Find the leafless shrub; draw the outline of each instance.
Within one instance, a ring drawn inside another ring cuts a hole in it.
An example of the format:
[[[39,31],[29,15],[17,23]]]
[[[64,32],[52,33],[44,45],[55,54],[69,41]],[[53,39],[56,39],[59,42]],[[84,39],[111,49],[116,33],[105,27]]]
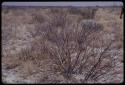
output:
[[[9,40],[14,39],[12,38],[16,38],[16,31],[17,31],[15,26],[13,25],[8,26],[10,27],[6,27],[2,29],[2,42],[3,44],[7,44]],[[14,28],[15,28],[15,29],[14,30]]]
[[[59,13],[61,9],[57,8],[51,8],[50,11],[52,13]]]
[[[52,25],[56,27],[60,26],[61,27],[65,26],[66,22],[64,21],[66,21],[67,13],[62,9],[51,9],[52,13],[52,15],[50,15],[51,19],[51,23],[50,21],[51,25]]]
[[[12,36],[11,32],[12,34],[12,29],[2,29],[2,39],[3,41],[1,42],[6,43],[8,40],[8,38],[9,40]],[[9,36],[8,37],[8,35],[9,35]]]
[[[24,62],[23,61],[22,66],[25,67],[21,70],[23,71],[25,75],[22,77],[25,77],[32,74],[37,72],[38,71],[37,66],[37,64],[34,64],[33,61],[29,60],[28,60]]]
[[[7,69],[12,69],[20,65],[20,61],[17,61],[18,59],[14,57],[10,56],[12,58],[6,58],[6,64],[5,62],[6,68]],[[3,62],[5,61],[4,59]]]
[[[83,18],[86,19],[93,19],[97,10],[97,8],[82,8],[84,9],[76,8],[69,8],[69,13],[71,14],[75,14],[79,15],[77,14],[82,15]]]
[[[42,55],[42,51],[40,53],[40,50],[43,50],[41,47],[32,46],[30,47],[22,48],[20,52],[18,53],[17,54],[17,58],[18,56],[21,61],[33,60],[36,61],[34,60],[39,59],[40,55],[42,57],[41,53]],[[34,48],[35,47],[37,48]]]
[[[8,14],[9,12],[9,8],[5,8],[2,10],[4,14]]]
[[[106,45],[104,42],[104,41],[101,35],[103,27],[103,26],[95,21],[91,20],[87,20],[82,22],[82,27],[79,31],[78,26],[71,29],[67,27],[66,23],[68,23],[66,18],[65,17],[67,16],[64,16],[65,20],[61,18],[58,19],[58,17],[62,17],[62,14],[57,16],[55,15],[52,21],[54,21],[53,22],[49,24],[46,28],[41,30],[46,34],[44,36],[47,40],[45,48],[46,49],[45,52],[46,52],[50,55],[49,56],[58,67],[59,71],[67,78],[70,78],[72,74],[76,73],[80,73],[79,74],[84,72],[85,73],[85,77],[84,82],[89,81],[87,80],[92,79],[96,80],[97,78],[97,76],[105,74],[105,73],[102,72],[103,68],[107,70],[107,69],[112,67],[111,63],[109,62],[105,62],[106,64],[103,63],[103,60],[106,59],[110,61],[110,57],[105,57],[110,55],[106,55],[106,53],[109,49],[112,42]],[[58,25],[62,27],[59,29],[58,30]],[[61,21],[61,25],[59,24]],[[98,45],[97,47],[94,45]],[[96,43],[97,41],[98,43],[98,44]],[[103,45],[105,44],[105,46]],[[108,67],[107,65],[108,63]],[[95,51],[96,50],[98,51]]]
[[[43,26],[42,26],[45,21],[44,16],[43,16],[39,14],[34,14],[32,15],[32,19],[31,23],[34,24],[34,29],[30,30],[30,33],[32,37],[40,36],[38,35],[42,32],[39,30],[41,30]]]
[[[99,31],[103,30],[103,26],[100,24],[99,24],[94,20],[83,20],[82,23],[82,29],[83,27],[86,32],[86,30],[89,31]]]
[[[43,16],[40,14],[32,14],[33,22],[34,23],[39,24],[40,22],[40,24],[44,22],[45,22],[44,16]]]
[[[41,22],[37,23],[36,21],[35,28],[32,32],[30,32],[33,37],[40,36],[42,37],[43,36],[47,33],[45,32],[49,30],[46,30],[51,27],[55,28],[54,27],[56,28],[54,29],[53,30],[53,31],[57,31],[58,30],[54,30],[58,27],[62,27],[65,28],[63,27],[69,23],[65,22],[66,20],[67,13],[66,13],[62,10],[56,9],[58,10],[59,10],[59,11],[55,13],[56,12],[52,12],[49,16],[50,18],[51,19],[47,21],[49,22],[45,22],[43,25]],[[38,15],[37,17],[40,19]],[[53,8],[52,10],[54,10]]]
[[[28,48],[22,48],[20,53],[18,55],[19,59],[23,61],[29,60],[29,59],[33,58],[31,52],[32,54],[32,50]]]

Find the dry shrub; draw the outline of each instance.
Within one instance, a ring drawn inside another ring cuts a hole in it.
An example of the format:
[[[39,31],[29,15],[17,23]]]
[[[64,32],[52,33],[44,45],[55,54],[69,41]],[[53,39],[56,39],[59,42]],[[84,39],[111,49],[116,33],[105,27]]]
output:
[[[48,58],[46,53],[45,52],[44,48],[46,47],[44,47],[45,43],[44,39],[42,37],[38,38],[40,37],[36,38],[31,42],[31,47],[22,48],[20,52],[16,54],[16,58],[17,56],[21,62],[33,61],[34,64],[38,66],[42,65],[41,64],[40,62],[43,60],[44,60]]]
[[[55,13],[51,12],[53,13],[49,12],[51,13],[47,16],[50,18],[47,22],[47,19],[46,22],[42,24],[43,23],[37,23],[36,21],[35,28],[31,33],[31,34],[33,37],[40,36],[42,37],[46,35],[46,34],[45,30],[46,32],[48,27],[49,28],[51,26],[56,27],[54,28],[61,27],[62,27],[66,25],[67,23],[67,25],[70,24],[64,21],[66,21],[67,13],[66,13],[62,10],[60,8],[59,12],[56,13],[54,12]],[[38,15],[38,17],[39,17],[39,16]]]
[[[93,19],[97,10],[97,8],[69,8],[69,13],[71,14],[75,14],[80,15],[84,18],[82,19]]]
[[[10,9],[14,16],[20,16],[24,14],[25,13],[21,13],[25,10],[24,8],[12,7]],[[20,9],[20,10],[19,11],[19,9]]]
[[[35,55],[39,56],[37,58],[38,60],[42,60],[48,58],[47,55],[47,53],[45,53],[45,48],[44,50],[45,47],[46,39],[45,39],[40,36],[41,37],[36,37],[31,43],[31,45],[34,50],[33,54],[34,52],[34,56]]]
[[[23,69],[22,70],[26,77],[27,76],[28,76],[32,74],[37,72],[37,65],[34,64],[33,61],[29,60],[25,61],[27,62],[22,62],[22,65]]]
[[[53,22],[48,24],[48,25],[46,28],[41,30],[46,34],[44,36],[48,42],[45,47],[45,52],[47,52],[49,56],[53,61],[58,67],[58,71],[59,71],[67,78],[71,78],[72,74],[74,74],[79,73],[77,74],[85,73],[85,77],[84,82],[86,82],[91,79],[96,80],[97,79],[97,75],[101,75],[105,74],[109,72],[109,70],[107,72],[107,69],[109,69],[111,70],[112,67],[111,62],[109,66],[111,67],[106,67],[105,65],[109,63],[107,62],[106,64],[102,63],[105,58],[111,61],[111,58],[108,54],[108,59],[107,56],[105,54],[109,49],[112,43],[113,42],[107,41],[109,42],[104,43],[104,40],[101,34],[102,34],[103,26],[97,22],[93,20],[87,20],[83,21],[81,25],[81,29],[78,29],[78,26],[72,28],[72,29],[67,27],[68,20],[67,20],[66,16],[64,16],[65,18],[64,19],[60,19],[60,21],[58,21],[58,17],[62,17],[63,14],[58,15],[58,16],[55,14],[52,19]],[[106,73],[101,70],[98,69],[102,67],[104,67],[106,71]],[[97,45],[96,40],[98,43],[98,47],[94,46]],[[94,76],[96,78],[94,79],[90,76]],[[58,29],[58,24],[60,27],[60,29]],[[94,50],[97,49],[97,51]]]
[[[56,27],[60,26],[61,27],[65,26],[66,22],[64,22],[68,20],[66,19],[67,17],[67,13],[62,9],[51,9],[51,14],[53,15],[50,15],[51,20],[50,23],[50,24]],[[56,11],[55,12],[55,10],[56,10]]]
[[[15,36],[16,38],[15,34],[15,30],[11,28],[12,27],[14,26],[12,24],[11,26],[10,24],[10,28],[6,27],[3,29],[2,30],[2,43],[6,44],[6,42],[7,44],[9,40],[14,38]]]
[[[59,13],[61,9],[62,10],[63,9],[57,8],[51,8],[50,11],[52,13]]]
[[[43,32],[42,30],[46,28],[48,22],[46,21],[48,20],[45,20],[44,16],[40,15],[37,16],[37,14],[35,14],[32,22],[34,25],[34,29],[30,30],[30,34],[33,38],[39,36],[41,36]]]
[[[32,14],[32,22],[36,24],[39,24],[40,22],[40,24],[44,22],[45,22],[44,16],[41,14]]]
[[[11,23],[9,25],[3,26],[2,31],[2,41],[5,45],[7,42],[7,44],[11,42],[9,41],[13,41],[13,42],[19,39],[24,37],[25,36],[26,36],[28,35],[24,35],[23,34],[25,30],[25,27],[27,27],[21,24],[20,25]],[[21,36],[19,35],[23,35],[24,36]]]
[[[3,61],[6,66],[6,69],[12,69],[20,65],[21,64],[21,60],[20,62],[18,57],[16,57],[16,54],[11,55],[13,54],[7,54],[6,56],[2,58],[2,63]]]
[[[17,58],[18,56],[21,61],[34,60],[36,63],[39,58],[41,60],[43,57],[42,53],[44,52],[39,50],[44,50],[40,47],[33,48],[36,46],[32,47],[22,48],[20,53],[17,54]]]
[[[93,20],[89,19],[91,20],[83,20],[81,24],[83,29],[86,31],[87,29],[88,32],[91,31],[89,32],[94,31],[99,31],[103,30],[103,25],[102,25],[98,23],[96,22],[98,21]]]
[[[2,11],[2,13],[7,14],[9,13],[9,8],[3,8]]]
[[[123,28],[123,24],[119,23],[116,23],[112,25],[114,27],[112,32],[114,35],[114,39],[118,42],[116,42],[115,46],[117,49],[121,49],[123,46],[123,40],[124,36],[122,35],[124,34],[123,31],[124,33]]]

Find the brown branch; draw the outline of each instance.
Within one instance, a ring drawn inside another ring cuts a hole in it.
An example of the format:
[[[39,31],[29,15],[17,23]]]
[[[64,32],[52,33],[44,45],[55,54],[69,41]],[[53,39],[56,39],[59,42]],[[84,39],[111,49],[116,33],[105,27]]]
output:
[[[95,70],[97,66],[101,63],[102,59],[101,59],[103,54],[108,50],[112,43],[112,42],[103,50],[105,51],[101,52],[100,56],[97,62],[90,70],[87,74],[84,80],[85,81],[87,81],[92,74]]]

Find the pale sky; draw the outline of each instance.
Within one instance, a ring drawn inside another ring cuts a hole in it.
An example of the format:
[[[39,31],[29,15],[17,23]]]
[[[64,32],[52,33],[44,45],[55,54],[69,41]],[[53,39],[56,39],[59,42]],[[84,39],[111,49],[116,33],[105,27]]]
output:
[[[9,6],[123,6],[123,3],[118,1],[113,1],[111,2],[112,1],[105,2],[107,1],[103,2],[105,1],[102,2],[96,1],[94,2],[3,2],[2,5]]]

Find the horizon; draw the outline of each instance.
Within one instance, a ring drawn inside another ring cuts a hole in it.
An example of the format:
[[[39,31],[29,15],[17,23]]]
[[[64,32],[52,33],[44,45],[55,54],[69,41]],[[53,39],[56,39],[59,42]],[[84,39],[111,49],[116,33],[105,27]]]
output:
[[[108,2],[104,2],[97,1],[93,2],[4,2],[3,1],[2,6],[74,6],[78,7],[79,6],[84,6],[82,7],[87,6],[101,6],[99,7],[104,6],[123,6],[123,3],[119,1],[111,2],[112,1]]]

